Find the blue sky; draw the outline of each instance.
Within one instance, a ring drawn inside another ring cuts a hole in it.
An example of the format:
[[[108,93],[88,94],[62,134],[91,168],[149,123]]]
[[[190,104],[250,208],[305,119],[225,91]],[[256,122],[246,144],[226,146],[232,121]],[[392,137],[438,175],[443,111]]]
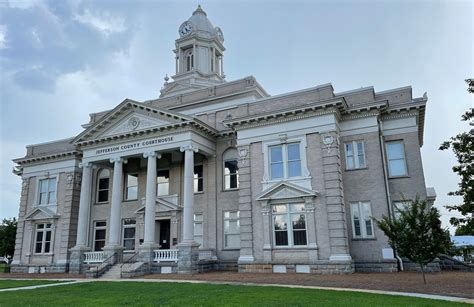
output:
[[[165,76],[174,74],[173,48],[180,24],[187,20],[199,2],[214,25],[223,29],[225,40],[224,68],[228,81],[252,75],[273,95],[331,82],[337,92],[374,85],[376,92],[412,84],[414,96],[419,97],[426,91],[429,97],[425,125],[425,142],[422,153],[427,186],[435,186],[438,196],[436,206],[442,209],[444,226],[451,215],[441,208],[444,204],[459,202],[456,198],[446,196],[447,192],[455,189],[459,178],[450,170],[455,161],[453,153],[437,151],[439,144],[469,126],[459,120],[462,113],[473,105],[473,95],[468,94],[463,80],[473,76],[473,6],[471,1],[197,1],[80,1],[0,0],[0,218],[17,216],[21,183],[19,178],[11,173],[12,159],[25,155],[25,145],[70,137],[82,132],[81,124],[88,122],[88,114],[112,108],[126,98],[141,100],[157,98]]]

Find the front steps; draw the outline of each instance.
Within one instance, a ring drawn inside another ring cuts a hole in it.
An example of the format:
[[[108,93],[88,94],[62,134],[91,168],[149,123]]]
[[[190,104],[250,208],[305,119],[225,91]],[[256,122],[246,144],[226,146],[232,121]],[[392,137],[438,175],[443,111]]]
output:
[[[120,279],[121,277],[121,267],[122,263],[117,263],[109,268],[106,272],[99,277],[99,279]]]

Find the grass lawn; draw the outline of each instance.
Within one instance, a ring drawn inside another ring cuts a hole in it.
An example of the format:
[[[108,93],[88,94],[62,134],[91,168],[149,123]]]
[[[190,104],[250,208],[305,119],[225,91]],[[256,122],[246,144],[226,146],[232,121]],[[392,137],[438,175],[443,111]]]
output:
[[[44,280],[16,280],[8,279],[6,280],[0,280],[0,289],[12,288],[30,286],[41,285],[46,284],[50,284],[54,283],[63,282],[64,281]]]
[[[272,287],[221,285],[181,283],[109,282],[90,282],[76,284],[35,289],[0,293],[0,306],[26,305],[64,306],[69,305],[92,306],[143,305],[164,305],[185,306],[194,305],[217,306],[306,306],[411,306],[463,306],[458,303],[407,297],[348,292]]]

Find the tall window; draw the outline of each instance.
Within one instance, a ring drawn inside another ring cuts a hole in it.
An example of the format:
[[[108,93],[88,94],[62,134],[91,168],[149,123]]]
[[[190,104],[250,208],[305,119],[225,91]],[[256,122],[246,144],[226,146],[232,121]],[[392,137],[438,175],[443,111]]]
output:
[[[224,190],[234,189],[238,189],[238,162],[237,158],[238,154],[236,149],[232,148],[225,151],[223,155],[224,179]]]
[[[203,244],[203,217],[202,213],[197,213],[195,214],[194,215],[194,240],[198,243],[199,243],[202,248]]]
[[[298,177],[302,175],[301,168],[301,164],[300,143],[292,143],[290,144],[285,144],[274,146],[269,147],[270,160],[270,177],[272,180],[279,179],[284,179],[294,177]]]
[[[198,165],[194,166],[194,192],[203,192],[203,184],[204,180],[203,175],[203,165]]]
[[[136,224],[136,220],[132,219],[124,219],[123,222],[123,245],[126,251],[136,250],[135,249],[135,244]]]
[[[56,189],[57,187],[56,182],[56,178],[50,178],[48,179],[43,179],[39,180],[39,204],[42,205],[52,204],[56,203]]]
[[[346,162],[346,169],[354,169],[363,168],[366,166],[364,145],[363,141],[352,141],[354,142],[347,143],[345,144]]]
[[[106,202],[108,201],[109,189],[109,176],[110,178],[109,171],[106,169],[101,169],[98,175],[97,190],[97,202],[101,203],[102,202]]]
[[[306,224],[306,220],[304,204],[287,204],[283,205],[275,205],[272,207],[273,229],[275,246],[303,246],[307,245]]]
[[[138,175],[136,174],[128,174],[127,173],[125,185],[126,183],[125,192],[125,200],[136,200],[138,197]]]
[[[224,248],[240,248],[240,228],[239,215],[239,211],[224,211]]]
[[[96,221],[94,227],[94,251],[102,251],[103,247],[105,246],[106,238],[106,221]]]
[[[50,223],[46,223],[42,224],[36,224],[35,248],[35,253],[39,254],[50,253],[51,245],[52,228],[52,224]]]
[[[191,49],[187,49],[189,50],[185,51],[186,67],[186,71],[191,71],[194,67],[194,61],[193,50]]]
[[[169,195],[169,170],[161,170],[157,172],[157,195],[160,196]]]
[[[352,202],[351,205],[352,224],[353,228],[353,234],[354,238],[370,238],[374,237],[373,228],[372,215],[371,210],[371,206],[370,202]]]
[[[406,161],[405,160],[404,145],[402,141],[395,141],[393,142],[388,142],[386,143],[388,163],[389,169],[389,174],[391,177],[402,176],[407,175]]]

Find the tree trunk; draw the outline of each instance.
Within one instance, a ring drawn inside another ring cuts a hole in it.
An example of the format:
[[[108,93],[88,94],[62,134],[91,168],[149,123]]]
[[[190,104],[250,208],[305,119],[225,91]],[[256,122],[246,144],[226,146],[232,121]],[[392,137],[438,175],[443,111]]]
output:
[[[420,264],[423,277],[424,283],[425,284],[426,284],[426,280],[425,275],[423,264]]]

